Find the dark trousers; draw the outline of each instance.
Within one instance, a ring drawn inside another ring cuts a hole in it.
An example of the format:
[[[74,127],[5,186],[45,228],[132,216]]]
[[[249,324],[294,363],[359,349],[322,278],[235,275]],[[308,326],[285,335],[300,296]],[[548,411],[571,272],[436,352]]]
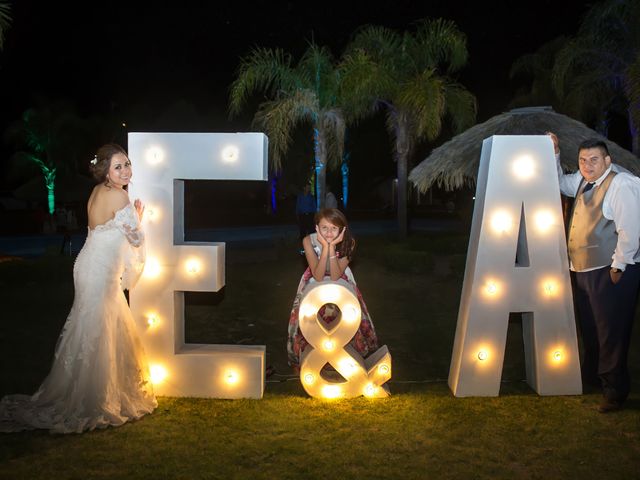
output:
[[[579,322],[583,344],[583,359],[581,364],[583,381],[592,384],[599,381],[603,389],[604,396],[608,399],[623,402],[630,392],[630,379],[627,360],[635,308],[640,282],[640,264],[627,266],[618,284],[612,284],[609,266],[588,272],[572,272],[575,298],[579,316]]]

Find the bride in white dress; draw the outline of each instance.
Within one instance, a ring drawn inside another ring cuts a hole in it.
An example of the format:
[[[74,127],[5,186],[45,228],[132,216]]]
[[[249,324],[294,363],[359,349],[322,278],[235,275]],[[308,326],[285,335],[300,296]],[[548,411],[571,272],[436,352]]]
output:
[[[157,405],[152,389],[145,357],[123,289],[132,287],[142,270],[144,263],[144,235],[140,225],[144,207],[138,199],[131,205],[126,189],[131,177],[131,163],[121,146],[109,144],[101,147],[92,163],[92,172],[100,183],[94,188],[87,205],[89,224],[88,237],[74,264],[75,297],[71,310],[58,340],[50,373],[34,395],[12,395],[4,397],[0,403],[0,431],[8,432],[29,429],[47,429],[55,433],[81,432],[109,426],[117,426],[152,412]]]

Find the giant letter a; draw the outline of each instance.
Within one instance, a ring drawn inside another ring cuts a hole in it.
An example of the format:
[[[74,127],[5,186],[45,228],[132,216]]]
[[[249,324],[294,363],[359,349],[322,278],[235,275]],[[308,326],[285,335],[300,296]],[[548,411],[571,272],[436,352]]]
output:
[[[511,312],[521,312],[523,332],[527,382],[540,395],[581,394],[581,381],[574,315],[557,175],[551,140],[546,136],[495,136],[484,140],[478,175],[476,199],[448,385],[456,396],[495,396],[499,393],[509,316]]]

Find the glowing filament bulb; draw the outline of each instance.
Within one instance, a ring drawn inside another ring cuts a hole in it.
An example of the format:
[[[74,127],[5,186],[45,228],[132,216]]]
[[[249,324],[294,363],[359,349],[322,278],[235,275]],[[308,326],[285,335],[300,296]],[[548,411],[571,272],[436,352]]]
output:
[[[368,397],[372,397],[376,394],[377,390],[377,388],[374,384],[370,383],[366,385],[364,391],[364,395]]]
[[[191,259],[186,262],[185,266],[186,270],[189,274],[194,275],[198,273],[200,271],[201,267],[199,260],[195,259]]]
[[[239,379],[239,375],[236,371],[232,370],[230,370],[226,372],[225,377],[225,382],[230,385],[234,385],[238,383]]]
[[[557,284],[552,281],[548,281],[544,283],[543,287],[544,291],[547,295],[551,296],[555,294],[557,290]]]
[[[144,268],[144,276],[151,278],[155,278],[159,276],[161,272],[161,267],[159,261],[155,258],[151,257],[147,259]]]
[[[355,363],[352,359],[348,358],[347,359],[343,359],[339,361],[340,370],[347,376],[351,376],[357,371],[357,367]]]
[[[230,163],[234,162],[238,159],[239,153],[239,149],[235,146],[233,145],[229,145],[222,150],[222,157],[223,161]]]
[[[148,206],[145,210],[146,217],[147,217],[149,221],[154,222],[155,222],[159,221],[161,217],[160,212],[160,210],[156,207],[152,206]]]
[[[323,285],[319,293],[320,299],[323,304],[330,303],[338,303],[340,296],[340,292],[339,288],[335,285]]]
[[[378,373],[382,375],[385,375],[389,373],[390,369],[390,367],[386,364],[382,364],[378,366]]]
[[[553,352],[553,360],[557,362],[560,362],[563,358],[562,352],[559,350],[557,350]]]
[[[554,222],[554,218],[553,214],[548,211],[539,211],[535,216],[535,223],[538,229],[542,232],[546,232],[552,227]]]
[[[496,283],[494,282],[488,282],[485,287],[485,290],[487,294],[491,296],[495,295],[498,291],[498,287]]]
[[[162,162],[164,158],[164,153],[162,149],[158,147],[152,147],[147,150],[145,157],[148,163],[152,165],[156,165]]]
[[[155,327],[159,322],[159,318],[157,314],[153,313],[147,316],[147,323],[149,326],[150,327]]]
[[[312,374],[312,373],[308,373],[304,375],[304,380],[306,384],[311,385],[315,382],[315,375]]]
[[[150,379],[153,384],[158,384],[162,382],[166,379],[167,375],[167,370],[162,366],[157,364],[150,366]]]
[[[324,350],[329,352],[334,350],[335,346],[334,340],[328,339],[323,342],[323,346]]]
[[[511,217],[508,213],[504,212],[496,212],[491,219],[491,226],[496,233],[504,233],[508,232],[511,228],[513,223]]]
[[[301,306],[300,311],[302,315],[302,317],[310,317],[316,314],[317,310],[311,305],[306,303]]]
[[[356,307],[349,305],[351,306],[346,306],[342,311],[342,318],[348,323],[350,323],[356,321],[358,316],[358,310]]]
[[[535,162],[533,158],[529,155],[522,155],[515,160],[512,165],[512,173],[518,178],[522,180],[527,180],[533,177],[535,173]]]
[[[322,389],[322,396],[325,398],[331,399],[339,397],[341,395],[342,391],[341,387],[337,385],[325,385]]]
[[[478,359],[481,361],[485,361],[488,357],[488,352],[485,350],[480,350],[477,355]]]

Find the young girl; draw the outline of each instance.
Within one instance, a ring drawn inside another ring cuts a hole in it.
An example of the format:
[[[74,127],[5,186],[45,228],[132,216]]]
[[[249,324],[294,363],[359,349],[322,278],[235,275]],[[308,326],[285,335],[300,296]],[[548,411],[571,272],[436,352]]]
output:
[[[301,278],[293,304],[289,322],[287,347],[289,364],[297,371],[300,364],[300,356],[308,344],[300,331],[298,321],[299,309],[303,291],[309,283],[324,280],[330,280],[335,281],[341,278],[347,281],[354,289],[360,304],[362,315],[362,322],[356,334],[350,343],[363,357],[378,349],[376,334],[366,306],[349,266],[355,247],[355,242],[348,228],[346,218],[338,209],[324,209],[315,214],[316,232],[303,238],[303,245],[308,266]],[[330,304],[324,306],[319,310],[318,315],[325,323],[330,323],[337,318],[338,312],[335,305]]]

